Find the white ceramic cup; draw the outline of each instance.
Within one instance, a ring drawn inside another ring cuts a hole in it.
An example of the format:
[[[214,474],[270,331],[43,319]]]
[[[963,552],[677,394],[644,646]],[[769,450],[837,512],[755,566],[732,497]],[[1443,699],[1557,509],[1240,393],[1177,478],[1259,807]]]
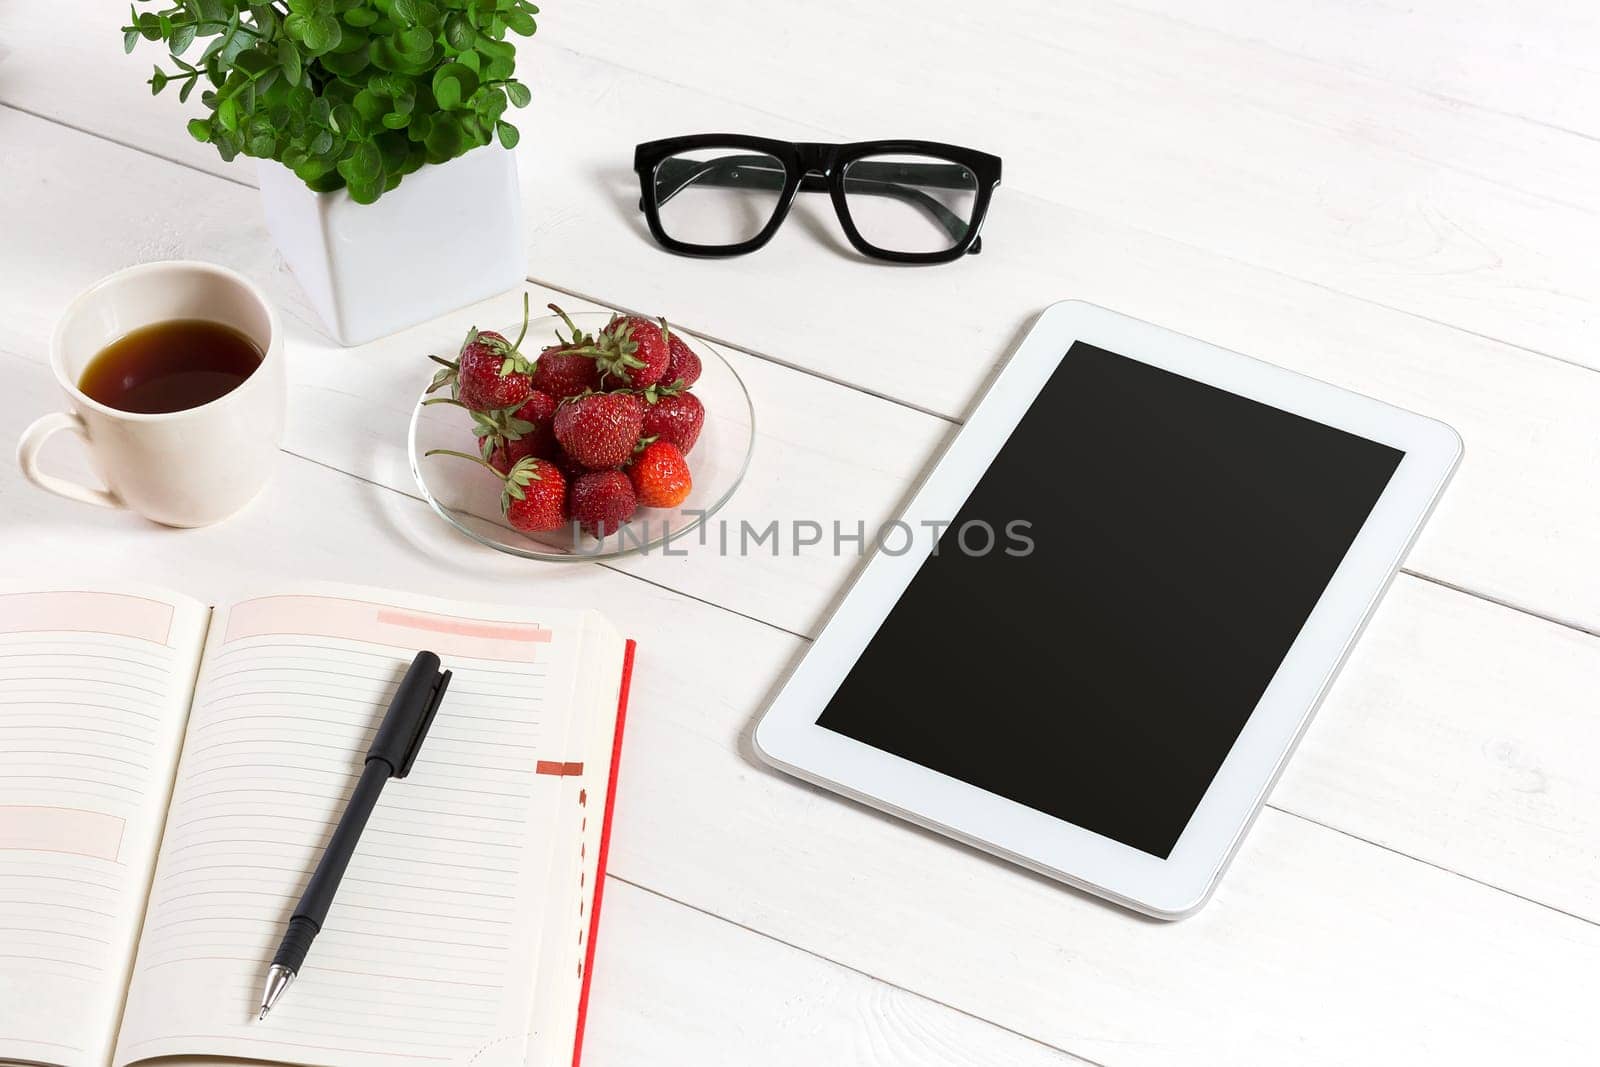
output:
[[[18,460],[25,476],[39,487],[74,500],[109,507],[126,507],[167,526],[198,527],[229,517],[256,496],[270,476],[280,445],[286,400],[285,356],[277,316],[260,291],[244,277],[223,267],[196,261],[163,261],[134,266],[106,277],[77,297],[63,314],[51,338],[50,363],[71,410],[46,415],[29,426],[18,442]],[[198,407],[158,414],[125,412],[99,403],[77,387],[87,363],[107,345],[139,327],[176,319],[205,319],[231,326],[251,338],[264,354],[261,364],[231,392]],[[37,458],[47,439],[59,430],[71,430],[86,442],[91,464],[105,488],[90,486],[41,472]]]

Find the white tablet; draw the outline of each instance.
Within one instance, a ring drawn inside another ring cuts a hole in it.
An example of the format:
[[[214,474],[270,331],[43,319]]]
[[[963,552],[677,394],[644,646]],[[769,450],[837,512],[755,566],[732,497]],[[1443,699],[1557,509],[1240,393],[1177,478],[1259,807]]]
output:
[[[1447,425],[1093,305],[1065,301],[1046,310],[935,466],[757,726],[756,749],[774,766],[1152,916],[1177,919],[1201,906],[1459,461],[1461,438]]]

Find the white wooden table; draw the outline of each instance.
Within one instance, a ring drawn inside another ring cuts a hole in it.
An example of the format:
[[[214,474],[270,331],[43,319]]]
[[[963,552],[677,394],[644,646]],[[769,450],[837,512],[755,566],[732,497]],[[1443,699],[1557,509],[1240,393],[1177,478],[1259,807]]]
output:
[[[642,639],[587,1062],[605,1065],[1595,1063],[1600,1053],[1593,1017],[1600,960],[1600,116],[1600,10],[1585,0],[1028,0],[804,3],[552,1],[522,63],[536,100],[519,122],[533,296],[658,312],[729,346],[754,396],[760,430],[754,464],[728,518],[883,522],[1040,307],[1069,295],[1098,302],[1449,421],[1467,438],[1463,468],[1209,907],[1176,926],[1149,922],[762,769],[749,750],[751,723],[859,563],[853,556],[645,558],[613,566],[529,566],[455,538],[415,497],[402,440],[427,351],[451,348],[469,323],[507,319],[513,301],[478,306],[358,350],[331,346],[269,245],[247,164],[226,165],[184,133],[182,108],[142,87],[155,53],[121,54],[116,3],[11,1],[0,21],[0,438],[60,402],[44,360],[51,323],[74,292],[132,261],[188,256],[228,263],[264,284],[287,320],[293,389],[285,451],[273,486],[249,511],[213,529],[179,532],[46,496],[0,465],[4,573],[142,578],[216,601],[265,578],[336,579],[468,597],[598,606]],[[851,255],[825,203],[805,198],[773,245],[747,260],[688,262],[653,247],[636,212],[630,150],[641,139],[720,129],[808,139],[925,136],[994,150],[1007,165],[979,256],[932,270],[889,269]],[[49,456],[64,471],[79,462],[68,442]]]

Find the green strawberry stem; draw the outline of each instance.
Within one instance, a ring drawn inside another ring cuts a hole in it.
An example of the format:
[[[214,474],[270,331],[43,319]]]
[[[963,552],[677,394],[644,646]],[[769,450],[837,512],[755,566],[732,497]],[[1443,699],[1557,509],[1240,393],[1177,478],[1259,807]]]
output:
[[[484,459],[460,451],[448,449],[433,449],[425,452],[425,458],[437,455],[446,455],[459,458],[466,459],[488,469],[498,477],[505,478],[502,474]]]
[[[557,340],[564,345],[577,345],[590,343],[588,336],[578,329],[566,312],[557,305],[551,303],[546,306],[561,318],[567,327],[571,335],[571,340],[562,337],[558,328],[556,332]]]
[[[539,460],[533,457],[527,457],[517,462],[503,475],[484,459],[459,451],[447,449],[434,449],[426,452],[425,457],[442,454],[469,460],[489,470],[503,481],[501,504],[503,514],[508,514],[513,499],[520,501],[526,499],[525,487],[535,481],[543,481],[536,469]]]
[[[519,352],[521,343],[526,337],[529,325],[530,303],[529,295],[526,291],[523,295],[523,317],[521,329],[516,340],[511,347],[513,353]]]

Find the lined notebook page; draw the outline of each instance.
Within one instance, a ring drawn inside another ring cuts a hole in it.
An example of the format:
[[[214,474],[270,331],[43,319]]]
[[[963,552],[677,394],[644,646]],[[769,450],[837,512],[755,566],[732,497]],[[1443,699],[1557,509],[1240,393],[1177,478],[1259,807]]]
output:
[[[209,612],[203,605],[161,594],[72,591],[36,592],[0,587],[0,1059],[105,1067],[119,1016]]]
[[[373,602],[322,595],[261,597],[215,613],[116,1056],[117,1064],[166,1055],[238,1056],[307,1064],[522,1064],[566,776],[535,769],[564,767],[571,752],[567,725],[576,706],[583,616],[514,617],[507,611]],[[290,915],[352,788],[371,736],[415,650],[426,646],[439,654],[454,678],[413,772],[386,787],[303,974],[266,1022],[255,1022],[262,979]]]

